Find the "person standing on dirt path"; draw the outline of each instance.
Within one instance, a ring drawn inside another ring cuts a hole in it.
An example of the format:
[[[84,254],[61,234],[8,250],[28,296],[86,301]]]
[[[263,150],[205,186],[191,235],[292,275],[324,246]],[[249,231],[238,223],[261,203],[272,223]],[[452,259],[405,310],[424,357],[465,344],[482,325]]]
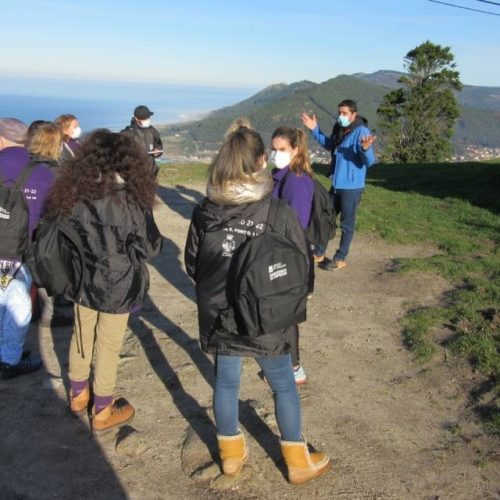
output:
[[[272,135],[272,150],[269,160],[273,166],[272,175],[274,184],[272,194],[274,198],[281,199],[287,202],[294,210],[305,235],[310,219],[314,194],[314,188],[313,174],[307,151],[307,138],[303,130],[284,126],[276,129]],[[295,380],[298,385],[304,384],[307,379],[304,369],[300,362],[299,341],[299,328],[296,324],[290,336],[291,346],[291,354]],[[314,268],[311,255],[310,278],[310,292],[312,293],[314,278]]]
[[[43,123],[33,122],[28,129],[27,140],[26,146],[31,156],[31,161],[44,166],[52,171],[56,177],[61,169],[60,164],[61,148],[63,140],[63,134],[59,126],[54,123],[48,122]],[[64,315],[55,301],[55,297],[50,297],[44,288],[38,288],[35,295],[39,300],[37,301],[40,313],[39,324],[42,327],[48,327],[52,328],[68,326],[73,324],[73,318],[69,316]]]
[[[144,150],[148,156],[151,171],[155,177],[158,175],[159,169],[155,159],[163,155],[163,144],[159,133],[157,129],[151,125],[151,117],[154,113],[145,105],[139,105],[134,110],[134,115],[129,125],[121,132],[131,134]]]
[[[149,276],[145,261],[159,254],[162,246],[162,239],[152,214],[156,184],[152,176],[148,174],[148,163],[145,153],[130,136],[99,129],[88,136],[57,178],[47,204],[48,216],[66,216],[81,238],[84,252],[83,286],[79,297],[67,297],[75,302],[75,324],[69,352],[70,408],[74,414],[81,415],[87,411],[91,398],[89,383],[90,370],[93,364],[93,401],[91,424],[93,431],[98,433],[125,424],[134,417],[135,408],[123,399],[115,400],[114,395],[120,351],[130,312],[141,305],[149,286]]]
[[[39,370],[42,366],[42,360],[37,356],[32,356],[29,350],[23,349],[32,316],[32,304],[31,295],[32,275],[23,260],[24,249],[20,248],[22,241],[26,242],[30,240],[41,216],[48,193],[55,177],[54,173],[45,165],[30,162],[30,153],[24,146],[28,128],[23,122],[14,118],[0,118],[0,185],[11,188],[9,194],[3,191],[2,204],[0,208],[2,236],[0,243],[0,371],[2,379],[9,379]],[[22,206],[12,206],[9,200],[13,199],[14,185],[18,181],[19,189],[22,193],[28,213],[27,227],[18,225],[14,227],[10,221],[17,220],[17,225],[26,216],[25,212],[21,213]]]
[[[246,127],[240,127],[228,136],[209,168],[207,195],[194,209],[185,247],[185,262],[187,273],[195,281],[201,346],[203,351],[214,355],[216,369],[213,402],[218,444],[223,474],[230,476],[238,475],[248,457],[248,450],[243,433],[239,429],[238,401],[243,357],[255,357],[274,393],[276,417],[281,436],[281,448],[288,470],[288,480],[292,483],[301,483],[317,477],[328,469],[330,460],[324,453],[310,452],[302,436],[300,400],[293,373],[287,329],[266,333],[253,337],[238,334],[238,323],[228,326],[235,331],[214,334],[216,324],[221,312],[228,308],[227,284],[230,267],[236,253],[248,235],[264,231],[271,204],[278,203],[282,215],[283,233],[296,245],[305,260],[307,255],[304,233],[291,207],[271,199],[273,184],[270,172],[266,170],[265,146],[259,134]]]
[[[330,136],[325,135],[320,129],[315,114],[309,115],[304,112],[301,116],[302,122],[311,132],[312,137],[322,146],[331,152],[332,164],[332,184],[331,193],[335,214],[340,214],[341,236],[339,246],[331,261],[324,258],[326,248],[316,247],[314,259],[324,271],[339,270],[347,266],[346,260],[353,237],[355,228],[356,213],[364,188],[367,169],[375,163],[375,157],[372,144],[376,140],[368,128],[366,119],[358,115],[356,102],[349,98],[340,102],[338,106],[338,117]]]

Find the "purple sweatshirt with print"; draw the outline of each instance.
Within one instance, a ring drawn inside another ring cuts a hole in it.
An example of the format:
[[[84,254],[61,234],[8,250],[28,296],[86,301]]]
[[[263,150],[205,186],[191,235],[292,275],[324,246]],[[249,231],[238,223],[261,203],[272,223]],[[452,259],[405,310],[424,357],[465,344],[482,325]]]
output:
[[[31,236],[43,212],[44,204],[48,194],[49,190],[53,183],[55,178],[54,173],[45,165],[40,162],[34,169],[24,185],[23,192],[28,204],[29,216],[29,231]],[[30,158],[29,152],[23,147],[14,146],[5,148],[0,151],[0,174],[2,179],[6,185],[12,185],[17,179]]]

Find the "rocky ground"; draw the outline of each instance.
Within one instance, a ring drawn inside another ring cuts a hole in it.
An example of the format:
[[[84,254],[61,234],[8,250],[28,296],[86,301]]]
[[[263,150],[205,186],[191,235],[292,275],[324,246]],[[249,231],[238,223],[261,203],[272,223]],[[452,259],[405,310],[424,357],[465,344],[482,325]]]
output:
[[[332,456],[332,470],[317,480],[301,486],[291,486],[285,481],[270,390],[258,374],[258,366],[246,359],[240,397],[241,426],[251,446],[251,459],[239,477],[231,480],[219,474],[211,400],[213,361],[199,350],[193,285],[183,271],[182,252],[192,207],[204,187],[159,187],[160,202],[155,215],[166,241],[162,254],[151,265],[151,295],[140,314],[131,318],[122,353],[117,390],[138,409],[131,425],[97,438],[90,433],[87,415],[81,420],[70,415],[66,404],[67,354],[71,329],[32,329],[28,342],[33,351],[42,353],[46,368],[36,374],[0,383],[0,499],[221,499],[321,498],[326,499],[500,499],[499,442],[485,434],[470,410],[468,387],[480,377],[444,351],[433,362],[419,366],[402,344],[399,321],[409,303],[437,303],[450,286],[442,279],[429,275],[401,275],[391,271],[392,258],[434,253],[432,248],[389,245],[365,235],[356,235],[347,269],[336,272],[318,271],[314,296],[309,302],[308,321],[301,326],[301,356],[309,381],[300,391],[303,408],[303,433],[311,443]]]

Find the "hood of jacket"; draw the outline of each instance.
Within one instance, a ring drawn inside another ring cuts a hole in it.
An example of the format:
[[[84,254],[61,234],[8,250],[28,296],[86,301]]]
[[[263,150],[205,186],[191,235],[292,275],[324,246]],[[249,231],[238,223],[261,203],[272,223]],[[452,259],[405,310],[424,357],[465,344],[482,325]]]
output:
[[[215,204],[226,206],[227,205],[241,205],[261,200],[273,190],[273,180],[271,174],[266,168],[255,173],[252,179],[247,182],[241,182],[235,183],[229,182],[223,187],[211,185],[209,181],[207,188],[207,198]]]

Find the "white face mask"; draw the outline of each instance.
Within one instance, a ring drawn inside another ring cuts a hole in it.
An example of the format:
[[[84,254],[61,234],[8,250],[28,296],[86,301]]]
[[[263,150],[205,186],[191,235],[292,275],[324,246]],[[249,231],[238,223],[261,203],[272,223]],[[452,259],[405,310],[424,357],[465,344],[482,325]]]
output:
[[[282,169],[286,167],[290,164],[291,160],[291,156],[290,153],[283,151],[273,151],[269,159],[271,163],[273,163],[278,169]]]
[[[71,134],[71,138],[76,139],[78,139],[81,135],[82,130],[81,129],[80,127],[76,127]]]
[[[140,121],[139,124],[140,127],[143,128],[148,128],[151,124],[151,119],[148,118],[148,119]]]

